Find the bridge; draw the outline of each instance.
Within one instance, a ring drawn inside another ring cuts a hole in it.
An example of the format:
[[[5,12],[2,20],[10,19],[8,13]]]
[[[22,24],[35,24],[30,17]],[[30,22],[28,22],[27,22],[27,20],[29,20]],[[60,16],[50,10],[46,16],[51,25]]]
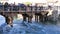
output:
[[[48,14],[48,10],[32,10],[29,8],[25,9],[27,10],[22,10],[20,9],[16,11],[10,10],[8,8],[6,12],[3,8],[3,10],[0,9],[0,15],[4,16],[7,24],[11,25],[12,26],[14,25],[12,24],[14,19],[13,18],[15,15],[17,18],[17,14],[21,14],[23,17],[23,21],[26,21],[26,18],[28,18],[28,23],[33,23],[31,22],[34,14],[35,16],[35,21],[39,22],[38,21],[38,17],[39,19],[39,21],[45,21],[42,19],[46,19],[44,18],[45,16],[43,16]],[[47,17],[48,16],[46,16],[46,17]]]

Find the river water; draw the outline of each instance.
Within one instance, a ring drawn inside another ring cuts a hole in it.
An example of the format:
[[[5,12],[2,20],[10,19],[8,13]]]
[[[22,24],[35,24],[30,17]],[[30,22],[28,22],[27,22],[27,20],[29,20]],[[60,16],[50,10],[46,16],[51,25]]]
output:
[[[13,22],[13,27],[11,27],[5,23],[5,18],[4,17],[0,15],[0,34],[60,34],[60,23],[53,23],[51,22],[46,24],[41,22],[38,23],[33,20],[32,23],[28,23],[27,21],[25,22],[24,23],[22,19],[18,20],[20,19],[15,19]]]

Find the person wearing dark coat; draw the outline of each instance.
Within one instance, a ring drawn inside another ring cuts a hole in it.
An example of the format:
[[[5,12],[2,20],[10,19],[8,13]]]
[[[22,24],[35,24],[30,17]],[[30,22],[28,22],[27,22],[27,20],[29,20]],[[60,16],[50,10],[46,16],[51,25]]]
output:
[[[4,5],[4,11],[8,11],[8,5],[10,5],[6,2]]]

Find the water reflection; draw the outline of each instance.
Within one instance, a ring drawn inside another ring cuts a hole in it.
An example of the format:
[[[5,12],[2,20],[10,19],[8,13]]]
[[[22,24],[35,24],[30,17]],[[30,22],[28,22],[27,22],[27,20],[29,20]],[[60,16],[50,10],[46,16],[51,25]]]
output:
[[[22,21],[23,21],[21,18],[20,20],[16,20],[12,21],[15,22],[13,24],[13,28],[9,27],[9,25],[3,23],[2,25],[5,25],[0,27],[1,28],[0,31],[1,34],[60,34],[60,25],[57,24],[60,24],[52,21],[48,22],[50,21],[44,22],[38,22],[40,23],[33,21],[31,22],[33,23],[28,23],[27,21],[23,23]],[[3,18],[3,20],[4,20],[4,19]],[[58,25],[58,26],[57,27],[57,25]]]

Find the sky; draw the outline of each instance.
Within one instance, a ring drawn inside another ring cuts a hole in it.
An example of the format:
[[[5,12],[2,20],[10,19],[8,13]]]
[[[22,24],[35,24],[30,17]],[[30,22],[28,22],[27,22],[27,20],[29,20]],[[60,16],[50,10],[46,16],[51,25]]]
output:
[[[56,0],[0,0],[1,2],[6,3],[4,2],[13,3],[15,2],[16,4],[20,3],[31,2],[33,4],[37,3],[41,3],[53,2],[58,1]],[[58,0],[59,1],[60,3],[60,0]],[[50,4],[51,4],[52,3],[50,3]],[[59,4],[58,3],[58,5],[59,5]]]
[[[8,1],[10,3],[16,2],[17,3],[28,2],[46,2],[46,0],[5,0]],[[2,1],[3,1],[4,0],[2,0]]]
[[[6,1],[10,3],[15,3],[13,2],[20,3],[27,2],[38,3],[46,3],[48,1],[53,1],[51,0],[0,0],[1,1],[5,2]],[[52,0],[54,1],[56,0]]]

